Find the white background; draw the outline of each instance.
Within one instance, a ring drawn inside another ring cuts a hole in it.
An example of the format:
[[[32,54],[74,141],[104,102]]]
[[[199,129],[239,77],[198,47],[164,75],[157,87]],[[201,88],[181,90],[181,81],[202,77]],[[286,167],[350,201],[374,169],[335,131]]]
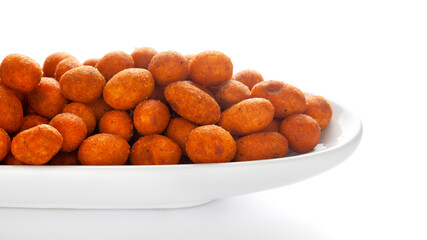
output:
[[[358,149],[347,161],[324,174],[294,185],[259,193],[219,200],[207,205],[193,208],[173,210],[130,210],[126,211],[74,210],[0,209],[0,239],[118,239],[409,239],[427,239],[427,159],[425,151],[427,140],[426,99],[424,95],[427,76],[427,6],[425,1],[362,0],[356,1],[171,1],[119,1],[31,1],[2,1],[0,9],[0,59],[11,53],[21,53],[36,59],[41,65],[46,56],[57,51],[69,52],[82,61],[116,50],[132,52],[135,47],[150,46],[159,51],[175,50],[185,54],[211,49],[220,50],[231,57],[235,71],[250,68],[260,71],[266,80],[273,79],[282,80],[307,91],[322,95],[349,108],[360,116],[364,127],[364,135]]]

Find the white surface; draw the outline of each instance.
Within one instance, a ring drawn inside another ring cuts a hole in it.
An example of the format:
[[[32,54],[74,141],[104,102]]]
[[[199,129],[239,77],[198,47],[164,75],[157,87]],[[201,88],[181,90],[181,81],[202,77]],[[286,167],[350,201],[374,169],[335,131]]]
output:
[[[0,166],[0,207],[51,208],[104,209],[145,209],[178,208],[201,205],[212,200],[256,192],[288,185],[307,179],[322,173],[338,165],[348,158],[355,150],[360,142],[362,135],[362,126],[359,119],[350,111],[329,100],[334,114],[327,128],[323,130],[318,145],[309,153],[267,160],[210,164],[165,165],[161,166]]]
[[[236,71],[246,68],[256,68],[268,79],[281,79],[310,92],[318,93],[343,104],[359,114],[364,125],[364,136],[358,150],[345,162],[327,173],[297,184],[265,192],[217,201],[200,207],[178,210],[105,211],[0,209],[0,239],[132,239],[329,239],[426,239],[427,199],[425,192],[427,181],[425,147],[426,143],[425,84],[427,77],[427,10],[425,1],[383,1],[377,0],[347,1],[285,1],[280,4],[268,1],[235,2],[229,1],[211,3],[179,1],[166,3],[158,1],[140,2],[117,1],[113,3],[54,2],[34,1],[26,4],[12,1],[2,3],[1,12],[0,59],[12,52],[20,52],[42,62],[49,53],[60,50],[72,53],[82,61],[87,58],[100,56],[109,51],[120,49],[130,52],[135,46],[150,46],[160,50],[172,49],[187,53],[211,49],[221,50],[232,58]]]

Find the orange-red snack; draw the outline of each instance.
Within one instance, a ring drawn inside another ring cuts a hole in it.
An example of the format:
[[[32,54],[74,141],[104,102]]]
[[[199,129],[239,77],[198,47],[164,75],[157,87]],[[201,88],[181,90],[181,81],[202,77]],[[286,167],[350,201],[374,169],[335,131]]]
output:
[[[24,114],[24,116],[31,115],[37,115],[37,113],[28,105],[30,104],[25,104],[25,106],[22,106],[26,108],[24,110],[23,108]]]
[[[214,98],[214,96],[211,90],[208,88],[204,86],[199,84],[192,81],[182,81],[185,82],[198,88],[208,94],[213,98]]]
[[[26,130],[21,132],[14,137],[11,144],[11,149],[12,153],[16,159],[26,164],[37,165],[41,165],[46,163],[61,149],[63,140],[62,136],[57,129],[49,125],[42,124],[35,127]]]
[[[0,128],[0,162],[6,157],[10,150],[11,140],[8,134],[4,129]]]
[[[175,118],[171,120],[165,133],[166,136],[170,138],[178,144],[181,149],[182,153],[182,155],[186,155],[186,151],[185,148],[188,135],[194,128],[198,127],[197,125],[183,118]]]
[[[288,142],[286,138],[281,134],[277,132],[260,132],[258,133],[254,133],[243,137],[237,140],[237,149],[235,157],[235,161],[243,161],[258,160],[285,157],[288,151]]]
[[[155,165],[178,164],[181,157],[181,151],[179,146],[174,141],[167,137],[160,135],[154,134],[152,135],[144,136],[134,143],[131,150],[130,157],[130,163],[133,165]]]
[[[252,98],[244,100],[239,103],[232,106],[223,112],[221,120],[219,123],[219,125],[232,134],[241,136],[260,131],[269,125],[273,118],[274,114],[274,108],[272,104],[267,99],[259,98]]]
[[[135,107],[137,104],[146,99],[151,95],[154,89],[154,80],[152,74],[148,70],[137,68],[132,68],[123,70],[112,77],[107,83],[104,88],[103,93],[104,100],[111,106],[116,109],[125,110]]]
[[[61,60],[57,65],[54,75],[55,79],[59,81],[62,75],[69,70],[73,69],[74,68],[82,66],[82,65],[77,59],[73,58],[66,58],[68,59]]]
[[[189,61],[196,55],[194,54],[188,54],[184,55],[187,60]]]
[[[96,67],[96,65],[99,61],[101,59],[97,58],[91,58],[89,59],[88,59],[85,61],[83,63],[84,66],[89,66]]]
[[[147,69],[148,66],[152,58],[158,53],[155,49],[148,47],[143,47],[139,48],[136,48],[131,54],[132,57],[134,61],[134,67],[137,68],[142,68]]]
[[[82,119],[76,115],[71,113],[62,113],[57,115],[50,121],[49,125],[57,129],[61,134],[63,138],[63,142],[61,151],[66,152],[70,152],[76,150],[80,145],[87,135],[86,125]]]
[[[25,105],[26,103],[28,93],[23,92],[18,90],[9,88],[1,84],[1,78],[0,81],[0,86],[4,87],[4,88],[8,89],[14,93],[17,98],[21,101],[22,105]]]
[[[82,119],[85,122],[87,131],[87,135],[91,135],[95,128],[97,123],[94,111],[88,106],[85,104],[77,102],[73,102],[65,106],[63,110],[64,113],[71,113],[76,115]]]
[[[263,81],[257,84],[252,88],[251,93],[251,97],[265,98],[269,100],[273,105],[275,109],[275,118],[282,119],[289,116],[293,114],[304,113],[306,106],[306,101],[303,92],[299,89],[289,84],[279,81],[271,80],[269,81]]]
[[[26,165],[26,164],[18,160],[10,153],[6,156],[6,157],[3,162],[6,165]]]
[[[188,70],[188,74],[186,79],[189,80],[191,80],[190,69],[190,60],[196,55],[194,54],[188,54],[184,55],[188,62],[188,68],[189,66]]]
[[[258,71],[250,69],[246,69],[248,70],[243,70],[235,74],[232,78],[246,85],[251,90],[255,84],[256,84],[265,80],[263,78],[262,76]]]
[[[230,162],[234,158],[236,151],[236,143],[230,133],[224,129],[218,126],[214,125],[204,125],[206,126],[201,126],[194,129],[190,132],[187,138],[186,147],[186,151],[188,156],[193,162],[198,163],[211,163]]]
[[[99,122],[102,116],[107,112],[113,110],[113,108],[106,103],[103,98],[104,97],[101,97],[97,99],[86,104],[92,109],[93,113],[94,111],[95,117],[97,122]]]
[[[49,124],[49,120],[47,118],[37,115],[28,115],[23,118],[23,123],[21,127],[20,132],[36,126],[42,124]]]
[[[132,120],[128,113],[126,111],[118,110],[114,110],[104,114],[99,123],[99,131],[102,133],[108,133],[117,135],[123,138],[128,141],[132,138],[133,132],[133,127]]]
[[[67,58],[75,58],[72,55],[64,52],[57,52],[50,55],[46,58],[44,63],[43,66],[43,76],[46,77],[52,77],[53,79],[56,70],[57,64],[61,61]]]
[[[217,123],[221,117],[221,112],[220,107],[213,97],[193,84],[189,81],[180,81],[169,84],[165,89],[165,97],[168,102],[173,110],[181,116],[186,119],[200,125],[213,124]]]
[[[89,66],[81,66],[68,71],[63,75],[59,81],[62,94],[67,98],[73,101],[81,102],[86,103],[90,102],[100,97],[102,93],[104,86],[106,82],[103,76],[96,68]]]
[[[130,147],[127,141],[120,137],[116,135],[104,133],[100,133],[92,136],[83,141],[78,151],[78,158],[82,165],[121,165],[125,164],[127,160],[129,155]]]
[[[305,114],[294,114],[284,119],[280,127],[280,131],[287,139],[289,143],[289,147],[294,151],[300,153],[305,153],[310,151],[318,144],[320,137],[321,133],[321,129],[316,120],[309,116]]]
[[[263,132],[279,132],[280,130],[280,128],[281,122],[276,119],[273,119],[269,125],[262,130],[260,131]]]
[[[23,119],[23,111],[21,102],[11,90],[1,85],[0,86],[0,128],[4,129],[6,132],[11,133],[18,131],[21,127]]]
[[[2,84],[10,88],[18,90],[24,92],[30,92],[34,90],[37,86],[41,79],[42,75],[42,70],[39,64],[34,60],[24,55],[20,54],[10,54],[4,58],[0,66],[0,77],[2,80]]]
[[[161,52],[157,54],[152,58],[150,63],[147,69],[152,73],[156,83],[162,86],[165,86],[172,82],[184,80],[187,78],[189,69],[188,65],[188,61],[185,56],[175,51],[164,51],[166,52]]]
[[[200,53],[193,57],[190,61],[190,75],[192,80],[200,84],[208,86],[220,84],[226,81],[231,79],[233,72],[233,65],[230,58],[222,52],[216,51],[205,51]]]
[[[235,80],[230,80],[220,85],[218,89],[215,94],[215,98],[222,109],[226,109],[235,104],[250,97],[251,92],[247,86],[240,82]]]
[[[116,74],[121,71],[125,69],[132,68],[134,67],[134,62],[131,56],[128,54],[122,51],[114,51],[109,53],[108,53],[101,58],[96,65],[96,67],[102,74],[107,81],[113,77]]]
[[[166,99],[164,95],[165,87],[161,86],[155,86],[155,87],[152,93],[149,98],[150,99],[158,100],[166,104],[167,103]]]
[[[157,133],[161,133],[165,130],[168,125],[170,118],[170,113],[168,108],[165,104],[160,101],[156,100],[146,100],[137,105],[134,111],[133,116],[134,124],[136,129],[140,134],[145,135],[153,134]]]
[[[319,126],[323,129],[327,127],[332,117],[333,112],[331,107],[329,103],[324,97],[320,96],[308,96],[306,99],[306,107],[305,114],[306,114],[312,117],[318,122]]]
[[[63,109],[68,102],[61,92],[60,88],[60,84],[55,79],[51,78],[43,77],[35,90],[28,95],[28,103],[31,108],[38,114],[44,117],[51,119],[56,115],[62,112]]]
[[[77,151],[73,151],[75,152],[61,152],[54,156],[48,163],[48,165],[80,165],[80,163],[77,156]]]

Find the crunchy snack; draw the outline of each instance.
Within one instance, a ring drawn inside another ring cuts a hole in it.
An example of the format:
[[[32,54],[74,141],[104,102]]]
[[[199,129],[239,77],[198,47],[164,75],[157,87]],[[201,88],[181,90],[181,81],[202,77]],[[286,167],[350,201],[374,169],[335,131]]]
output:
[[[26,164],[18,160],[10,153],[5,157],[5,158],[3,162],[6,165],[26,165]]]
[[[74,56],[65,52],[57,52],[48,56],[45,60],[43,66],[43,76],[45,77],[49,77],[53,78],[56,70],[57,64],[61,61],[67,58],[74,58]]]
[[[294,114],[284,119],[280,127],[280,131],[287,139],[289,143],[289,147],[294,151],[300,153],[305,153],[310,151],[318,144],[320,137],[321,133],[321,129],[316,120],[309,116],[305,114]]]
[[[25,105],[27,101],[27,95],[29,94],[15,89],[9,88],[8,87],[1,84],[1,78],[0,80],[0,86],[1,86],[9,90],[14,93],[17,98],[19,99],[23,106],[24,105]]]
[[[76,115],[71,113],[62,113],[57,115],[50,121],[49,125],[57,129],[61,134],[63,138],[63,142],[62,146],[61,151],[66,152],[70,152],[76,150],[80,145],[87,135],[87,130],[86,125],[82,119]]]
[[[36,126],[42,124],[49,124],[49,120],[47,118],[37,115],[28,115],[23,118],[23,123],[21,127],[20,132]]]
[[[274,108],[272,104],[267,99],[261,98],[250,98],[242,101],[234,105],[223,112],[221,120],[218,124],[220,126],[231,133],[231,134],[240,136],[245,135],[259,131],[267,127],[271,122],[273,118],[274,114]]]
[[[155,87],[152,93],[149,98],[149,99],[158,100],[166,104],[167,104],[167,101],[164,95],[165,87],[161,86],[155,86]]]
[[[88,59],[85,61],[83,63],[84,66],[89,66],[96,67],[96,65],[99,61],[101,59],[97,58],[91,58],[89,59]]]
[[[140,48],[136,48],[131,54],[132,59],[133,57],[134,63],[134,67],[137,68],[142,68],[147,69],[150,62],[154,56],[158,53],[155,49],[148,47],[142,47]]]
[[[80,165],[80,163],[77,156],[77,151],[72,151],[74,152],[61,152],[55,155],[47,164],[50,165]]]
[[[186,151],[189,158],[195,163],[211,163],[230,162],[234,158],[236,151],[236,143],[230,133],[224,129],[218,126],[214,125],[204,125],[206,126],[201,126],[194,129],[189,133],[186,143]]]
[[[200,84],[208,86],[221,84],[226,81],[231,79],[233,72],[233,65],[230,58],[222,52],[209,50],[200,53],[193,57],[190,61],[190,76],[192,80]]]
[[[71,113],[76,115],[81,118],[84,122],[86,126],[87,131],[87,135],[93,134],[92,133],[96,126],[97,121],[96,120],[95,114],[91,108],[85,104],[77,102],[72,102],[64,107],[63,112],[64,113]]]
[[[63,109],[68,102],[67,100],[61,92],[60,88],[60,84],[55,79],[51,78],[43,77],[35,90],[31,92],[28,96],[28,103],[32,110],[36,112],[37,114],[50,119],[56,115],[62,112]]]
[[[11,145],[11,151],[14,157],[18,160],[26,164],[35,165],[42,165],[46,163],[60,150],[62,146],[63,138],[59,131],[53,127],[45,124],[42,124],[35,127],[28,129],[17,134],[13,139]]]
[[[184,55],[188,62],[188,74],[186,78],[186,80],[191,80],[190,69],[190,60],[196,55],[194,54],[187,54],[185,55]]]
[[[103,96],[106,102],[115,109],[124,110],[130,109],[136,106],[137,104],[146,99],[151,95],[154,89],[154,80],[152,74],[148,71],[144,69],[134,68],[123,70],[112,77],[107,83],[104,88],[103,92]]]
[[[88,103],[100,97],[102,93],[104,86],[106,82],[104,78],[100,72],[96,68],[89,66],[81,66],[68,71],[63,75],[59,81],[60,85],[60,89],[63,95],[68,99],[79,102]]]
[[[0,162],[6,157],[10,150],[11,140],[8,134],[4,129],[0,128]]]
[[[241,102],[241,101],[249,98],[251,93],[251,92],[247,86],[240,82],[235,80],[230,80],[220,85],[215,94],[215,98],[222,109],[226,109],[235,104]]]
[[[157,54],[152,58],[150,63],[148,66],[148,70],[152,73],[157,84],[162,86],[166,86],[170,83],[177,81],[185,80],[188,75],[189,68],[188,65],[188,61],[185,56],[175,51],[164,51],[166,52],[161,52]]]
[[[128,54],[122,51],[115,51],[108,53],[101,58],[96,65],[96,67],[99,71],[104,77],[106,81],[110,80],[114,75],[121,71],[125,69],[132,68],[134,67],[134,62],[131,56]]]
[[[104,114],[99,123],[99,129],[100,133],[108,133],[117,135],[123,138],[127,141],[128,141],[132,138],[133,132],[133,127],[132,120],[128,113],[126,111],[120,110],[114,110],[108,112]]]
[[[220,108],[218,104],[213,97],[196,86],[189,81],[179,81],[170,84],[166,87],[165,92],[165,96],[172,109],[181,116],[186,119],[200,125],[213,124],[217,123],[221,117],[221,113]]]
[[[305,114],[306,114],[314,118],[318,123],[321,129],[323,129],[327,127],[332,117],[333,112],[331,107],[329,103],[324,97],[320,96],[315,96],[311,95],[313,96],[308,96],[306,99],[306,107]]]
[[[280,132],[280,129],[281,121],[277,120],[278,119],[273,119],[269,125],[260,131],[263,132]]]
[[[174,141],[167,137],[160,135],[154,134],[152,135],[144,136],[134,143],[131,150],[130,157],[130,163],[133,165],[157,165],[174,164],[178,164],[180,160],[181,156],[181,151],[179,146]]]
[[[160,101],[156,100],[146,100],[137,105],[134,111],[133,116],[134,124],[136,129],[140,134],[145,135],[162,133],[168,125],[170,118],[170,113],[168,108],[165,104]]]
[[[70,70],[77,67],[83,66],[77,59],[73,58],[67,58],[62,60],[57,64],[54,76],[57,81],[59,81],[62,75],[69,70]]]
[[[170,138],[178,144],[181,149],[182,153],[182,155],[187,156],[185,148],[188,135],[194,128],[198,127],[199,126],[183,118],[173,118],[175,119],[171,119],[169,124],[165,133],[166,136]]]
[[[104,97],[100,97],[86,104],[88,106],[91,108],[95,115],[96,121],[99,122],[103,115],[107,112],[113,110],[113,108],[106,103],[103,98]]]
[[[279,81],[272,80],[268,81],[263,81],[253,86],[251,93],[251,97],[265,98],[269,100],[273,105],[275,109],[275,118],[282,119],[287,117],[293,114],[304,113],[306,106],[306,101],[303,92],[299,89],[289,84]]]
[[[285,157],[288,151],[288,142],[286,138],[281,134],[277,132],[258,132],[260,133],[255,133],[242,137],[237,140],[237,149],[234,161],[245,161],[267,159]]]
[[[20,129],[23,121],[23,111],[21,102],[11,90],[1,85],[0,86],[0,128],[4,129],[7,133],[14,133]]]
[[[233,75],[232,79],[236,80],[243,83],[244,84],[251,90],[255,84],[264,81],[263,77],[258,71],[250,69],[246,69],[239,72],[234,75]]]
[[[4,86],[24,92],[30,92],[34,90],[37,86],[41,79],[43,73],[41,68],[39,64],[34,60],[24,55],[20,54],[10,54],[4,58],[0,66],[0,77]]]
[[[116,135],[105,133],[101,133],[92,136],[83,141],[78,151],[78,158],[82,165],[123,165],[127,160],[129,155],[130,147],[127,141],[120,137]]]

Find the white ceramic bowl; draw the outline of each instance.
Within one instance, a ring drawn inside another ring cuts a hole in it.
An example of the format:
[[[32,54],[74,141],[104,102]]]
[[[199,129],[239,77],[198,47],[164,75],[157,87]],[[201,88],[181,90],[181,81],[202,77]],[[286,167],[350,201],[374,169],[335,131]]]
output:
[[[162,208],[175,208],[193,206],[201,204],[217,199],[260,191],[279,187],[294,183],[312,177],[336,166],[352,154],[357,147],[362,137],[362,126],[360,120],[352,113],[333,102],[330,102],[334,112],[330,125],[322,131],[320,142],[312,152],[308,153],[267,160],[210,164],[196,164],[157,166],[0,166],[0,207],[61,208],[119,209]]]

